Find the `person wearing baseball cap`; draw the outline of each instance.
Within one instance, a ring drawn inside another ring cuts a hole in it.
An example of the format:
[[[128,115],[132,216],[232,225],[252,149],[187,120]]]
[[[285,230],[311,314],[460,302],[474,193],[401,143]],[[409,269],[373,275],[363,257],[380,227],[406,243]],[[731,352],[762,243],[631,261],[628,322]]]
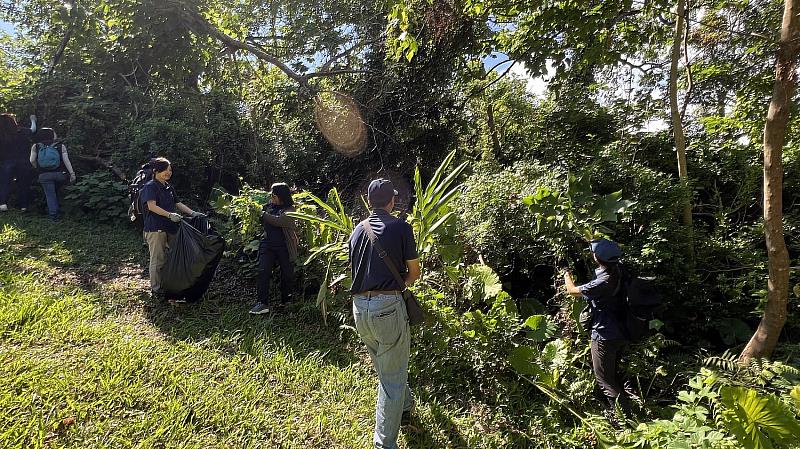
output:
[[[401,292],[420,278],[420,265],[412,228],[406,221],[391,215],[398,193],[391,180],[380,178],[370,182],[367,193],[368,202],[372,211],[369,217],[355,227],[349,242],[349,260],[351,265],[353,309],[356,330],[366,346],[378,376],[379,385],[373,439],[375,448],[386,449],[396,449],[398,436],[401,425],[410,424],[414,401],[408,383],[408,367],[410,352],[410,332],[407,309]],[[388,264],[394,267],[397,277]]]
[[[594,375],[608,403],[608,409],[612,414],[618,404],[625,416],[630,416],[630,405],[618,371],[621,355],[627,341],[622,315],[624,304],[624,281],[625,273],[620,261],[622,251],[618,244],[605,238],[591,240],[589,247],[598,266],[595,270],[595,279],[579,286],[575,285],[571,273],[567,272],[563,275],[567,294],[587,300],[591,318],[591,354]]]

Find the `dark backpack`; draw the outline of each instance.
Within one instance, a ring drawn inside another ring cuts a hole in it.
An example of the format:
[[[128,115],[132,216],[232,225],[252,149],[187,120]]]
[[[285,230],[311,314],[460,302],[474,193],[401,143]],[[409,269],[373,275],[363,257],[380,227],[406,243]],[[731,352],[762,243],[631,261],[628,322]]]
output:
[[[619,266],[621,270],[619,281],[614,291],[613,295],[620,300],[619,318],[629,341],[634,342],[640,341],[650,334],[650,322],[658,316],[663,309],[662,298],[654,283],[655,278],[632,276],[624,265],[620,262]],[[590,331],[593,318],[590,307],[586,305],[580,314],[579,320],[584,330]]]
[[[146,162],[148,163],[143,164],[131,183],[129,184],[128,189],[130,204],[128,212],[129,217],[132,222],[144,214],[144,208],[140,201],[140,193],[143,186],[148,182],[153,179],[153,169],[151,166],[151,161]]]
[[[60,149],[61,143],[56,141],[48,144],[38,143],[37,158],[37,164],[40,169],[47,170],[55,170],[59,168],[61,164],[61,154]]]
[[[623,320],[629,340],[633,342],[640,341],[650,334],[650,322],[656,318],[664,308],[661,296],[656,286],[654,277],[639,277],[629,275],[626,269],[624,278],[625,282],[623,301]]]

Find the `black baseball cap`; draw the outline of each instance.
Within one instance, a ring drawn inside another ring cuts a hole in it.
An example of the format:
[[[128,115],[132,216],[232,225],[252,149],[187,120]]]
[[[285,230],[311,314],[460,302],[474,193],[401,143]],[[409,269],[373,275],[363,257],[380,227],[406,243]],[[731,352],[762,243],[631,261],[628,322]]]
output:
[[[370,182],[368,189],[368,199],[370,204],[374,207],[382,207],[387,205],[398,193],[395,189],[393,184],[390,180],[379,178]]]

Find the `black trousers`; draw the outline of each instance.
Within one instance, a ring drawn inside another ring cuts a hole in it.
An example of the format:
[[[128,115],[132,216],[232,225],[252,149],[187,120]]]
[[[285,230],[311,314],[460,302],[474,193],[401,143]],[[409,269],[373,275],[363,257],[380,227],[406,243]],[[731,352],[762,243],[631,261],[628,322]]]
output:
[[[270,291],[273,269],[276,264],[280,267],[281,277],[281,302],[284,303],[290,301],[294,287],[294,270],[286,246],[269,245],[266,241],[261,241],[259,248],[259,272],[257,280],[257,298],[260,303],[269,304]]]
[[[594,374],[597,381],[601,389],[612,407],[617,398],[622,403],[623,409],[627,404],[627,397],[624,390],[624,385],[618,370],[623,349],[627,343],[623,340],[591,340],[591,355]]]

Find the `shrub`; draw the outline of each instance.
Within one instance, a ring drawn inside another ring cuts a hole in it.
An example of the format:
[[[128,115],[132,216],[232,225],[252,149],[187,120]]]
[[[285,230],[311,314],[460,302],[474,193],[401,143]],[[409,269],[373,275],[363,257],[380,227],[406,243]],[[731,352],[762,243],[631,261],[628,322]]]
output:
[[[75,184],[67,187],[65,199],[71,204],[73,208],[79,210],[97,220],[101,222],[109,222],[128,221],[128,215],[129,199],[127,193],[127,185],[117,180],[109,171],[98,171],[81,177]]]

